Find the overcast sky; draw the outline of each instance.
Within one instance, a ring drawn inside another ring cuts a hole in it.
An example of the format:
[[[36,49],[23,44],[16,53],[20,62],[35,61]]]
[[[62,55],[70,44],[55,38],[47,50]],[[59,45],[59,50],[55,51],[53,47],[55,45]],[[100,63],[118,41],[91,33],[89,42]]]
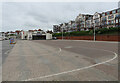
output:
[[[96,12],[102,12],[113,9],[118,8],[118,3],[116,2],[99,2],[101,3],[95,2],[4,2],[2,5],[2,31],[10,31],[21,30],[38,29],[40,28],[44,30],[52,30],[54,24],[58,24],[66,22],[69,22],[71,20],[75,20],[76,16],[80,15],[79,14],[79,13],[88,14],[94,14]]]

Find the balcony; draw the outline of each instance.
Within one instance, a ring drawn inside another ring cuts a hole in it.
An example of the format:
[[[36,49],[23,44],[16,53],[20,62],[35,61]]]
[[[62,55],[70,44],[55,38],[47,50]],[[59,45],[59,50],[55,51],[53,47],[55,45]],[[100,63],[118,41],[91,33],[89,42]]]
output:
[[[102,18],[102,22],[104,22],[108,20],[106,18]]]
[[[116,18],[120,18],[120,14],[118,14],[114,17]]]
[[[115,25],[115,23],[109,23],[106,25]]]
[[[101,26],[107,26],[107,23],[102,23]]]

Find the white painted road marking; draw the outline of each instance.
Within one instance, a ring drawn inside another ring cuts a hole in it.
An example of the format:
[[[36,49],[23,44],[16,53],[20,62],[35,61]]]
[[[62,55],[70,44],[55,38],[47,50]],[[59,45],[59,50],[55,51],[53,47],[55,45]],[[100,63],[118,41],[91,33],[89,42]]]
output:
[[[11,50],[7,50],[4,54],[8,54],[10,51]]]
[[[44,76],[34,78],[23,80],[21,81],[30,81],[38,79],[46,78],[56,76],[63,74],[69,73],[82,70],[86,69],[97,66],[103,64],[104,64],[113,60],[117,58],[118,57],[117,53],[116,53],[112,51],[100,49],[98,50],[101,50],[113,53],[115,56],[113,58],[106,61],[102,62],[92,65],[80,68],[68,71],[58,73]],[[59,48],[60,50],[61,52],[61,48]]]
[[[61,52],[61,48],[59,48],[59,52]]]
[[[72,46],[65,46],[67,47],[63,47],[66,48],[72,48]]]

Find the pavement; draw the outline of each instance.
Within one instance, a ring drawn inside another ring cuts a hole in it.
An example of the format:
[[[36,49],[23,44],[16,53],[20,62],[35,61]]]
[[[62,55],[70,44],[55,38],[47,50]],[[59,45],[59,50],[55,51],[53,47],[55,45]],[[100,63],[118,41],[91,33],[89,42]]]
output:
[[[5,81],[117,81],[118,79],[118,60],[117,56],[118,52],[118,43],[97,42],[93,42],[75,41],[69,41],[49,40],[38,40],[34,41],[22,40],[18,40],[14,47],[11,50],[2,66],[2,80]]]
[[[8,55],[13,47],[14,47],[14,44],[10,44],[10,40],[6,40],[2,41],[2,63],[4,63],[6,58],[8,57]]]
[[[8,56],[9,53],[14,46],[13,44],[11,45],[9,44],[9,40],[2,40],[4,41],[0,41],[0,83],[2,80],[2,65],[5,61],[5,60]]]
[[[0,41],[0,83],[2,80],[2,41]]]

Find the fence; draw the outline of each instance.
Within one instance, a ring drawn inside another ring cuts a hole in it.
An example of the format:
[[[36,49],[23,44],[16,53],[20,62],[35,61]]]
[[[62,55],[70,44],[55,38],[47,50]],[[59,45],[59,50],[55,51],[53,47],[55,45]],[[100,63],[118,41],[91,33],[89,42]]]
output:
[[[96,37],[96,41],[120,41],[120,35],[97,35]],[[94,36],[65,36],[67,37],[63,37],[64,39],[73,40],[94,40]],[[61,39],[63,38],[61,37],[57,37],[57,39]]]

